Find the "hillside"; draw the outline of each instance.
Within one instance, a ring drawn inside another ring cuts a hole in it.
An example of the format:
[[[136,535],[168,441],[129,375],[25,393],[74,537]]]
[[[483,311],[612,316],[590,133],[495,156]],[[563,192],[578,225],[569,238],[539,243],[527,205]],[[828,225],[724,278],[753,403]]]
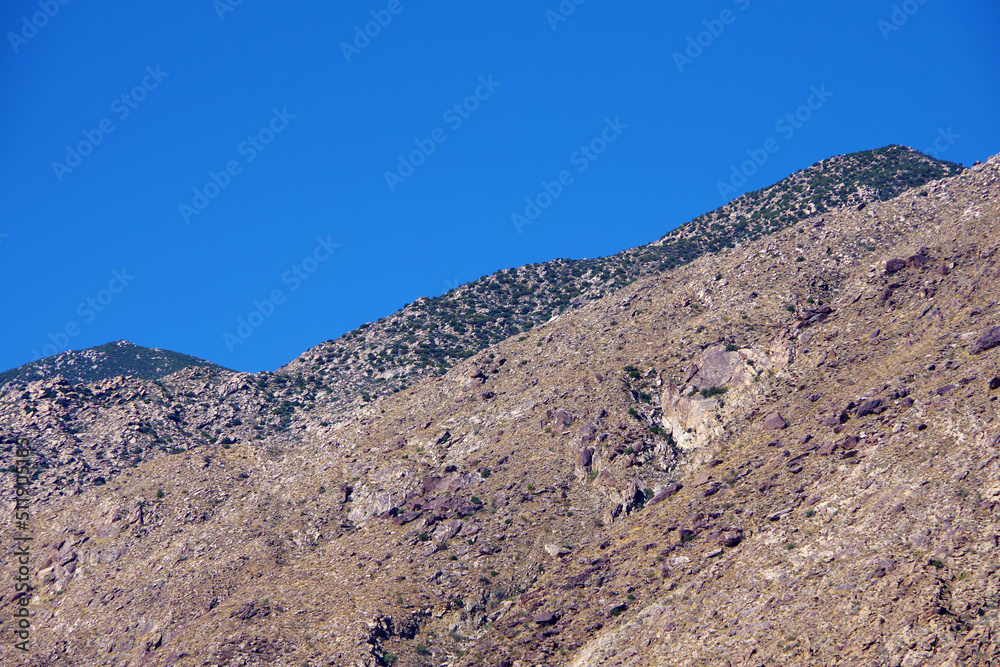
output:
[[[499,271],[433,298],[421,298],[396,313],[313,348],[278,371],[305,379],[310,388],[324,391],[319,400],[353,407],[439,374],[490,345],[528,331],[563,312],[612,293],[642,277],[672,269],[705,254],[718,252],[759,238],[835,208],[886,200],[909,188],[962,172],[961,165],[938,161],[904,146],[889,147],[829,158],[796,173],[767,188],[751,192],[670,232],[658,241],[602,258],[583,260],[557,260]]]
[[[63,378],[72,383],[92,383],[120,376],[130,376],[143,379],[157,379],[185,368],[194,367],[222,368],[216,364],[187,355],[165,350],[141,347],[124,340],[120,340],[99,346],[77,351],[68,351],[25,364],[17,368],[0,373],[0,389],[9,382],[25,383],[43,379]]]
[[[86,387],[42,379],[1,397],[4,455],[11,455],[15,435],[59,452],[63,426],[79,419],[85,457],[101,458],[100,419],[133,419],[170,432],[172,453],[136,462],[99,486],[84,484],[63,495],[41,483],[32,514],[32,654],[4,653],[4,665],[254,665],[536,666],[805,664],[990,665],[1000,660],[998,564],[1000,337],[1000,156],[949,179],[929,181],[885,201],[864,202],[806,217],[790,227],[646,277],[474,353],[445,372],[349,411],[313,392],[304,370],[334,361],[300,358],[295,374],[249,375],[191,368],[161,380],[116,380]],[[12,564],[4,559],[0,592],[0,631],[10,633],[15,605]],[[3,475],[0,496],[11,499],[14,475]]]

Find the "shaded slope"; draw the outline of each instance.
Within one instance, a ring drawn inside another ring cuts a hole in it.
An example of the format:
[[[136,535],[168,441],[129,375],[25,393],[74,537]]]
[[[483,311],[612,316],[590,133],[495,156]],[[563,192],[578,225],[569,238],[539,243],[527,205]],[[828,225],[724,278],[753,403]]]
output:
[[[69,351],[28,363],[17,368],[0,373],[0,387],[7,383],[16,381],[23,383],[60,376],[73,383],[93,383],[119,376],[130,376],[142,379],[157,379],[185,368],[200,366],[221,369],[218,365],[192,356],[171,351],[138,346],[123,340],[83,350]]]

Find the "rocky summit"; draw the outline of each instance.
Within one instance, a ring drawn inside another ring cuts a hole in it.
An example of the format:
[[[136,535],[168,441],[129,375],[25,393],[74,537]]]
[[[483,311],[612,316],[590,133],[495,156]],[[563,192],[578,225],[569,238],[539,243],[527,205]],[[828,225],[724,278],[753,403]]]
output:
[[[612,665],[1000,665],[1000,156],[887,194],[797,209],[796,217],[689,256],[478,343],[366,400],[360,394],[416,350],[363,330],[351,339],[323,344],[276,373],[241,374],[214,367],[188,366],[162,377],[106,377],[93,381],[44,376],[9,380],[0,395],[0,450],[11,464],[0,483],[1,500],[13,516],[19,488],[30,488],[30,517],[22,528],[5,523],[0,629],[7,643],[19,627],[20,609],[30,610],[28,652],[4,648],[3,665],[613,666]],[[13,534],[31,534],[28,571],[19,589]],[[449,330],[477,331],[477,310],[449,314]],[[402,312],[376,326],[399,337],[417,311]],[[506,274],[511,303],[517,303],[524,268]],[[353,338],[366,339],[375,368],[364,369]],[[762,201],[790,201],[801,191],[770,190]],[[466,286],[459,294],[487,298],[487,290]],[[756,209],[728,217],[736,229]]]

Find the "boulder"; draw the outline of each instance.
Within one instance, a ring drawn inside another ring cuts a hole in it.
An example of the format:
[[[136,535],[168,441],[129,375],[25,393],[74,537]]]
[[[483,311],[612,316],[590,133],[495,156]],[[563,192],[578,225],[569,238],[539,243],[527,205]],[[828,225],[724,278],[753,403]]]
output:
[[[550,612],[541,612],[536,614],[532,617],[534,622],[537,624],[544,625],[555,623],[559,617],[556,613]]]
[[[788,424],[779,413],[775,412],[770,415],[763,421],[762,426],[763,430],[781,430],[787,428]]]
[[[553,430],[560,431],[563,429],[573,421],[572,415],[568,412],[564,410],[557,410],[554,416],[555,420],[553,426]]]
[[[440,523],[433,533],[432,538],[435,543],[441,543],[455,536],[460,530],[462,528],[463,522],[459,520],[451,520]]]
[[[980,337],[972,346],[969,350],[970,354],[979,354],[1000,345],[1000,326],[993,326],[980,336]]]
[[[678,482],[670,482],[653,497],[650,502],[651,505],[661,502],[673,495],[684,487]]]
[[[570,548],[555,544],[546,544],[543,549],[551,556],[555,558],[559,558],[566,555],[570,553]]]
[[[864,402],[857,408],[856,415],[859,418],[873,414],[880,414],[885,411],[884,402],[880,399],[873,399]]]
[[[905,259],[894,258],[887,261],[885,265],[885,271],[890,274],[895,273],[907,267],[907,263]]]
[[[726,527],[720,535],[719,542],[726,547],[732,548],[740,544],[743,538],[743,533],[742,529],[735,527]]]

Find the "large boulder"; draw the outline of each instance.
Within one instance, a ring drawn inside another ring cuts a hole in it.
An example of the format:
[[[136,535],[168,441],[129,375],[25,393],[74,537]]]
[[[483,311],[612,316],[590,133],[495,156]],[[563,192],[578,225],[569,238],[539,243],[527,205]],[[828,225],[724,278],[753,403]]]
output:
[[[880,399],[873,399],[863,402],[857,409],[856,416],[859,418],[873,414],[880,414],[885,411],[884,402]]]
[[[887,261],[885,265],[885,271],[890,274],[895,273],[905,268],[906,268],[907,264],[906,260],[899,258],[895,258]]]
[[[1000,326],[994,326],[987,330],[972,346],[969,350],[970,354],[979,354],[995,347],[1000,346]]]
[[[763,430],[781,430],[787,428],[788,424],[779,413],[775,412],[770,415],[763,421],[762,426]]]

